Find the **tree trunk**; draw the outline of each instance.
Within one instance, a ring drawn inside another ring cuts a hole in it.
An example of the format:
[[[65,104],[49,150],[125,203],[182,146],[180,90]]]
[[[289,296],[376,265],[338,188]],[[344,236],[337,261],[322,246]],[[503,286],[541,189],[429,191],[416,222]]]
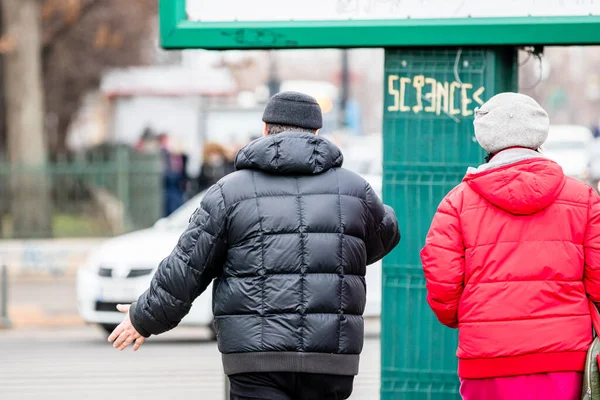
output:
[[[41,75],[40,13],[38,0],[0,0],[2,5],[2,15],[5,33],[15,41],[15,49],[4,56],[4,81],[8,137],[7,144],[10,163],[13,169],[11,175],[11,213],[14,237],[47,237],[51,235],[51,214],[49,185],[46,173],[47,151],[44,130],[43,90]]]
[[[6,129],[7,129],[5,108],[4,91],[3,55],[0,51],[0,164],[4,161],[4,156],[6,153]],[[7,180],[0,174],[0,193],[0,238],[4,237],[3,220],[7,211],[8,199],[6,185]],[[2,15],[2,7],[0,7],[0,38],[4,38],[4,31]]]

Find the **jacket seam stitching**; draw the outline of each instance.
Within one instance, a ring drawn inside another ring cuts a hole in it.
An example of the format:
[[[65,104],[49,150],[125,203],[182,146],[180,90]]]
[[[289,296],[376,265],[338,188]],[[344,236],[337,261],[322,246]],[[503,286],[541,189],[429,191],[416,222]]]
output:
[[[261,266],[260,270],[265,271],[264,242],[262,218],[260,211],[260,208],[258,194],[256,184],[255,176],[255,172],[252,170],[252,178],[254,189],[258,220],[259,220],[259,226],[261,234],[260,236],[261,246]],[[264,325],[265,303],[264,297],[265,293],[266,277],[264,274],[261,277],[261,314],[260,312],[261,320],[261,337],[260,346],[262,351],[264,351]]]
[[[368,182],[365,181],[365,199],[363,199],[367,205],[367,209],[372,219],[373,220],[377,221],[370,206],[370,203],[368,199],[368,195],[369,187],[372,192],[374,191]],[[375,223],[377,227],[375,233],[379,232],[383,223],[385,219],[386,214],[384,210],[380,221]],[[340,202],[340,209],[341,207],[341,196],[349,196],[340,193],[339,180],[338,176],[336,171],[336,177],[338,184],[338,195]],[[361,199],[363,198],[349,195],[351,197],[355,197]],[[340,216],[341,218],[341,213]]]
[[[264,276],[282,276],[297,275],[301,275],[301,272],[278,273],[266,272]],[[259,278],[254,274],[250,274],[248,275],[228,276],[227,279],[238,279]],[[339,272],[311,272],[306,275],[334,275],[339,276]],[[360,274],[345,273],[344,276],[349,277],[355,277],[362,278],[365,276]]]
[[[500,172],[500,175],[505,183],[505,186],[507,190],[507,193],[512,202],[514,203],[515,197],[514,191],[513,190],[509,184],[510,179],[506,170]]]
[[[579,354],[588,352],[585,350],[566,350],[564,351],[556,351],[540,353],[528,353],[508,356],[494,357],[493,358],[489,357],[479,356],[481,357],[469,357],[471,358],[458,357],[460,363],[466,362],[471,364],[471,362],[494,362],[498,360],[509,360],[527,358],[531,356],[550,355],[575,354]]]
[[[530,240],[508,241],[499,241],[490,243],[471,245],[473,246],[466,246],[465,249],[467,250],[471,250],[475,249],[479,247],[485,247],[492,246],[500,244],[511,244],[534,243],[568,243],[578,247],[584,244],[580,244],[567,240],[562,240],[558,239],[554,240],[545,240],[539,239],[541,240]]]
[[[459,249],[443,246],[438,244],[434,242],[428,242],[427,245],[428,246],[441,249],[444,250],[456,253],[463,253],[462,250],[463,249]]]
[[[239,150],[241,151],[240,152],[252,166],[253,165],[255,164],[251,161],[246,152],[246,150],[247,149],[243,148]]]
[[[306,247],[304,235],[302,229],[304,225],[302,207],[302,199],[300,194],[299,179],[295,177],[297,189],[297,200],[300,226],[299,226],[301,253],[301,263],[300,286],[301,284],[300,293],[300,302],[302,307],[304,307],[305,300],[304,296],[305,284],[305,272],[302,272],[302,269],[306,267]],[[304,350],[304,343],[305,313],[301,307],[299,336],[300,351],[303,352]]]
[[[179,260],[185,264],[187,264],[189,257],[181,247],[181,246],[178,242],[173,253],[174,256]]]
[[[458,210],[452,203],[450,200],[449,196],[447,196],[447,197],[443,199],[442,203],[446,203],[454,213],[454,214],[447,212],[441,212],[443,213],[450,216],[458,218],[460,223],[459,215],[460,215],[459,211]]]
[[[575,201],[571,201],[567,200],[557,199],[551,204],[569,205],[576,206],[582,208],[587,208],[588,206],[587,204],[581,203]]]
[[[279,168],[279,150],[282,139],[276,140],[278,139],[273,140],[273,141],[275,148],[275,170],[278,170]]]
[[[339,178],[336,170],[335,172],[336,177],[338,192],[338,205],[339,219],[340,227],[339,225],[340,249],[340,261],[339,272],[340,278],[339,291],[338,295],[340,304],[338,312],[338,321],[337,344],[337,354],[341,353],[341,327],[343,311],[343,289],[344,281],[343,277],[344,247],[344,228],[341,203],[341,198]],[[372,219],[373,217],[372,213],[369,207],[367,207],[371,213]],[[383,222],[383,216],[382,219]]]
[[[583,284],[583,281],[580,279],[505,279],[507,280],[487,281],[481,281],[470,283],[465,286],[475,286],[479,284],[484,284],[505,283],[521,283],[545,282],[550,282],[573,283],[579,283]],[[443,283],[442,281],[438,283]]]
[[[217,183],[217,188],[218,186],[223,204],[223,212],[224,210],[223,220],[221,222],[220,228],[215,239],[219,240],[220,239],[224,240],[225,244],[229,241],[225,238],[225,233],[229,224],[228,223],[229,209],[226,202],[223,190],[222,183]]]
[[[565,315],[548,315],[536,317],[515,317],[493,320],[476,320],[460,321],[459,324],[470,324],[491,323],[514,322],[520,321],[535,320],[546,319],[551,318],[555,319],[577,317],[589,317],[589,314],[567,314]]]
[[[223,206],[225,210],[228,210],[228,207],[226,203],[224,194],[223,190],[223,186],[222,183],[217,183],[216,185],[219,189],[223,203]]]
[[[235,243],[229,245],[229,249],[241,247],[246,242],[261,236],[261,234],[255,234],[257,235],[249,236]],[[271,233],[265,232],[264,236],[290,235],[297,235],[298,232],[275,232]],[[304,232],[307,234],[320,234],[335,235],[339,235],[339,232]],[[355,235],[344,233],[344,236],[347,237],[364,242],[365,239]]]
[[[588,247],[586,245],[588,242],[587,238],[588,236],[590,216],[591,216],[591,211],[593,206],[592,202],[593,198],[591,190],[593,190],[592,188],[588,193],[588,200],[587,209],[586,228],[584,232],[584,247]]]
[[[204,228],[212,216],[209,214],[208,218],[204,221],[202,225],[197,225],[199,233],[192,247],[192,251],[186,264],[186,266],[196,272],[200,276],[195,276],[197,286],[193,296],[197,297],[199,294],[199,289],[201,285],[202,275],[208,266],[213,266],[212,262],[209,264],[217,247],[217,243],[221,240],[223,240],[223,235],[226,225],[225,221],[221,221],[218,232],[214,235],[205,230]],[[192,257],[194,251],[198,245],[202,232],[206,233],[210,236],[214,238],[207,255],[205,259],[205,262],[200,271],[191,265]],[[223,209],[226,213],[225,200],[221,192],[220,192],[223,203]],[[217,184],[219,188],[221,187]]]
[[[450,281],[448,280],[440,280],[430,277],[426,280],[432,283],[448,285],[452,285],[461,284],[460,286],[465,287],[463,280]],[[503,281],[506,282],[516,282],[514,281]],[[498,283],[502,283],[502,281],[498,281]],[[472,284],[475,285],[477,284]]]
[[[362,197],[350,194],[330,192],[324,192],[322,193],[305,193],[301,194],[305,197],[310,196],[323,196],[332,195],[346,197],[354,198],[362,201],[368,204],[368,200]],[[285,193],[281,194],[264,194],[260,195],[261,198],[278,197],[294,197],[297,195],[293,193]],[[244,197],[246,198],[239,199],[232,203],[229,207],[230,208],[242,202],[254,200],[254,197]],[[257,172],[254,170],[250,170],[254,173]]]
[[[442,215],[451,216],[449,217],[454,217],[456,216],[451,213],[440,209],[438,209],[437,213]]]
[[[587,209],[589,205],[588,204],[580,203],[574,201],[562,200],[556,200],[549,206],[554,205],[565,205],[574,206],[580,208],[585,208]],[[483,199],[487,203],[483,205],[478,205],[466,207],[462,210],[462,214],[469,212],[474,211],[481,209],[488,209],[491,203],[483,198]]]
[[[318,151],[320,144],[318,140],[311,144],[314,144],[313,152],[312,156],[313,156],[312,162],[313,160],[315,167],[315,171],[321,172],[325,169],[324,168],[323,164],[318,160],[318,156],[322,154]],[[322,153],[326,153],[326,148],[324,152],[323,150]]]
[[[183,254],[177,254],[178,252],[180,253],[184,250],[181,250],[179,246],[177,251],[175,253],[176,259],[180,261],[184,264],[186,268],[189,268],[196,279],[198,281],[202,273],[202,272],[195,268],[191,265],[190,264],[191,257],[187,257],[187,260],[182,258],[181,255]],[[195,243],[193,247],[194,249],[195,245]]]
[[[229,317],[261,317],[260,314],[250,313],[223,314],[219,314],[214,316],[216,318],[221,318],[221,319]],[[290,315],[292,316],[297,315],[297,312],[282,312],[278,313],[272,313],[266,314],[266,317],[273,317],[277,316]],[[307,312],[306,315],[325,315],[340,316],[337,312],[334,311],[330,312]],[[362,313],[354,313],[348,312],[350,313],[344,314],[349,317],[364,318]]]
[[[181,303],[182,306],[185,306],[187,307],[191,304],[187,302],[174,295],[169,291],[161,284],[159,280],[157,280],[157,288],[159,289],[175,301]],[[168,324],[171,325],[173,324]]]
[[[147,300],[142,305],[142,312],[144,312],[146,317],[151,320],[152,320],[157,323],[157,324],[168,328],[168,326],[163,323],[156,318],[153,315]],[[147,332],[148,330],[144,328]],[[137,304],[136,307],[137,309]],[[139,325],[139,320],[138,323]]]

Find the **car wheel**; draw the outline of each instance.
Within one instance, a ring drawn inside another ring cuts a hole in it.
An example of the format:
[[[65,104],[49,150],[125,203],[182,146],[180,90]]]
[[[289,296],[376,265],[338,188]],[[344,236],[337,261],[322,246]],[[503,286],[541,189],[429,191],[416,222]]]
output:
[[[111,334],[118,325],[119,324],[100,324],[101,329],[107,334],[107,336]]]

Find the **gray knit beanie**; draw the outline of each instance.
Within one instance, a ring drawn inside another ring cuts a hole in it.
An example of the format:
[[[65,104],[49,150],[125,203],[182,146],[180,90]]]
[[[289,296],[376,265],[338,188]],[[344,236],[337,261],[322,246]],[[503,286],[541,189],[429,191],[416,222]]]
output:
[[[522,94],[509,92],[495,95],[478,109],[475,113],[474,125],[476,138],[479,144],[489,153],[494,154],[509,147],[521,147],[533,149],[538,149],[547,140],[549,129],[549,118],[545,110],[532,98]]]
[[[322,112],[317,100],[308,95],[297,92],[288,91],[276,94],[270,100],[265,109],[263,116],[263,122],[270,124],[275,124],[293,126],[303,128],[316,130],[322,128],[323,123],[322,118]]]

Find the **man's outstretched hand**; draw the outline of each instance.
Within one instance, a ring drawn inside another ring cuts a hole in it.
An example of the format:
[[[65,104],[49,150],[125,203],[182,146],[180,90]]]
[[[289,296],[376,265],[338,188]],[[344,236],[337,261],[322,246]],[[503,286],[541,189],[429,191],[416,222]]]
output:
[[[117,305],[117,310],[126,314],[124,321],[120,324],[115,329],[111,334],[108,339],[109,342],[113,343],[113,347],[122,351],[134,342],[133,351],[137,351],[145,341],[144,337],[136,331],[131,322],[129,311],[130,305]]]

